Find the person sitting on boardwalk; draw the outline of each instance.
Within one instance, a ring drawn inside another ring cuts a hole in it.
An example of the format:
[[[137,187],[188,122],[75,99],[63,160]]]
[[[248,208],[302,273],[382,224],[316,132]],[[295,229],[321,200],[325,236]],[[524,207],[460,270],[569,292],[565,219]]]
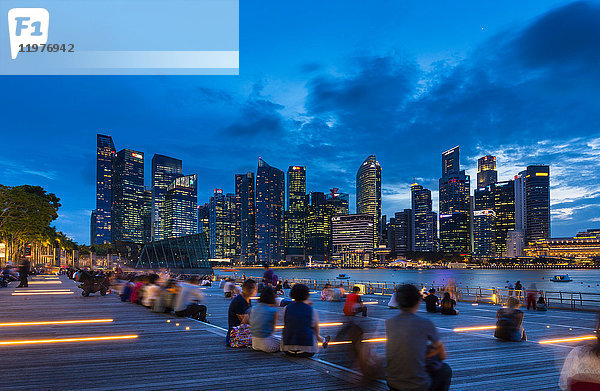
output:
[[[456,301],[449,296],[451,295],[447,292],[446,291],[440,305],[440,311],[442,315],[458,315],[459,313],[455,308],[456,305]]]
[[[546,302],[543,295],[540,295],[536,305],[536,310],[539,311],[547,311],[547,307]]]
[[[512,296],[508,298],[507,303],[508,308],[500,308],[497,312],[497,322],[494,336],[501,340],[518,342],[526,339],[526,334],[524,329],[522,326],[524,316],[523,312],[519,310],[520,303],[518,299]]]
[[[257,293],[257,283],[252,279],[246,279],[242,285],[242,289],[241,293],[234,297],[229,306],[228,313],[228,331],[226,337],[226,342],[227,346],[231,346],[230,341],[230,335],[233,328],[242,324],[243,323],[248,324],[248,318],[247,313],[251,306],[250,299]]]
[[[438,307],[440,304],[439,298],[435,295],[436,291],[434,288],[431,288],[428,295],[426,296],[424,300],[426,305],[426,311],[432,313],[439,312],[439,308]]]
[[[290,356],[301,357],[310,357],[318,352],[318,342],[322,342],[324,350],[326,348],[329,340],[329,336],[324,338],[320,335],[319,324],[319,320],[317,312],[309,303],[309,290],[307,286],[303,284],[295,284],[291,290],[290,295],[294,302],[286,306],[283,311],[284,326],[281,343],[281,350]]]
[[[388,307],[392,309],[397,309],[399,308],[399,304],[397,300],[397,294],[395,289],[388,303]]]
[[[536,284],[534,283],[529,286],[529,287],[526,291],[526,302],[527,304],[526,307],[529,311],[530,307],[534,310],[536,310],[537,289]]]
[[[400,286],[397,290],[397,297],[401,310],[399,314],[385,321],[386,337],[386,362],[387,384],[391,390],[417,390],[448,391],[451,382],[452,371],[448,364],[442,362],[446,357],[444,345],[440,340],[435,326],[430,320],[416,315],[419,308],[421,297],[418,289],[413,285],[408,284]],[[427,367],[426,363],[428,355],[437,358],[439,365]]]
[[[277,307],[273,288],[267,286],[261,294],[257,304],[250,309],[249,320],[252,336],[252,349],[270,353],[279,351],[280,341],[273,336],[278,316]]]
[[[596,339],[590,344],[574,347],[566,358],[561,372],[559,384],[561,390],[584,391],[590,390],[591,391],[600,389],[600,315],[595,329]]]
[[[148,284],[143,287],[143,292],[142,305],[148,308],[152,307],[155,301],[159,297],[161,289],[157,282],[160,277],[156,274],[151,274],[148,278]]]
[[[367,316],[367,307],[363,304],[361,296],[359,295],[360,291],[360,287],[354,286],[352,289],[352,293],[348,294],[346,300],[345,304],[343,308],[343,311],[346,316],[353,316],[359,313],[362,313],[362,316],[365,317]]]
[[[141,302],[143,295],[143,288],[145,284],[146,278],[145,276],[138,276],[135,280],[130,296],[130,300],[132,303],[141,304]]]
[[[199,282],[199,276],[191,276],[186,284],[185,282],[179,283],[179,292],[175,300],[174,309],[175,315],[181,317],[189,317],[208,323],[206,317],[207,307],[198,303],[203,299],[202,289],[198,286]]]
[[[331,284],[327,283],[324,287],[321,293],[321,300],[324,301],[333,301],[334,295],[333,288],[332,290]]]
[[[237,295],[241,293],[240,289],[235,283],[233,279],[229,278],[226,282],[223,287],[224,294],[226,298],[232,298]]]

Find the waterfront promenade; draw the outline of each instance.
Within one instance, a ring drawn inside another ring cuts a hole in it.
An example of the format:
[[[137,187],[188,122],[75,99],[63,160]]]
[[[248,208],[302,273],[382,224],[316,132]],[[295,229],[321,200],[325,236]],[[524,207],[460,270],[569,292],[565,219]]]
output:
[[[60,279],[39,276],[24,290],[14,288],[14,283],[8,288],[0,289],[2,323],[77,320],[100,321],[92,323],[0,326],[0,348],[4,365],[0,373],[0,388],[19,390],[65,390],[79,389],[102,390],[126,389],[271,390],[343,390],[364,389],[346,354],[347,344],[334,344],[311,359],[291,359],[279,354],[269,354],[225,347],[224,339],[229,301],[217,287],[205,289],[210,325],[169,315],[155,314],[140,306],[119,301],[117,295],[82,297],[74,282],[61,275]],[[452,390],[553,390],[558,388],[558,377],[563,360],[574,343],[538,344],[542,340],[592,335],[595,313],[552,310],[545,313],[526,312],[525,323],[529,341],[524,343],[504,343],[493,339],[491,330],[455,332],[456,327],[494,326],[497,306],[481,304],[459,303],[460,315],[456,317],[421,313],[434,321],[448,350],[448,361],[454,372]],[[385,337],[383,322],[398,311],[386,307],[387,297],[365,296],[365,301],[369,302],[369,318],[358,320],[368,332],[367,338]],[[342,303],[320,302],[318,294],[312,294],[322,323],[337,323],[345,320],[341,313]],[[373,342],[369,344],[376,353],[384,354],[384,342]],[[6,341],[41,340],[50,340],[39,344],[10,344]],[[335,335],[341,326],[323,327],[322,334]],[[368,389],[387,389],[382,381],[370,385]],[[119,337],[124,339],[94,341],[81,338],[104,338]],[[45,295],[50,290],[63,290],[61,294]],[[71,342],[55,342],[64,338],[76,339]]]

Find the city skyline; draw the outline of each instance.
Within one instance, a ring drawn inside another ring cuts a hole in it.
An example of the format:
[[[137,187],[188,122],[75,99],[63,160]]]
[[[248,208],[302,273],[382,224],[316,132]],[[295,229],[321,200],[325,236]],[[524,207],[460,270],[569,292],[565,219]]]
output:
[[[56,227],[82,244],[89,242],[90,214],[94,208],[95,162],[90,155],[97,133],[112,135],[117,146],[145,152],[145,174],[149,178],[149,159],[155,152],[183,160],[186,173],[198,173],[198,200],[206,202],[215,187],[234,193],[233,174],[254,171],[258,156],[281,169],[298,164],[307,167],[307,189],[324,192],[333,186],[350,195],[349,205],[354,213],[355,170],[367,155],[375,154],[382,167],[382,214],[389,216],[410,207],[410,185],[415,181],[432,191],[434,210],[438,209],[439,152],[460,144],[462,166],[475,184],[478,158],[488,155],[497,156],[498,181],[507,181],[531,164],[551,165],[552,237],[569,236],[596,227],[600,218],[600,134],[596,117],[600,103],[595,99],[600,8],[595,2],[532,1],[526,4],[512,3],[497,7],[471,2],[427,8],[427,4],[389,4],[363,11],[364,30],[354,32],[356,3],[348,2],[319,5],[321,12],[314,13],[316,5],[309,2],[293,16],[301,38],[289,36],[283,26],[290,22],[284,9],[278,21],[269,20],[252,6],[240,4],[244,23],[261,24],[261,29],[248,28],[240,37],[243,54],[239,77],[78,77],[2,78],[4,86],[15,95],[1,98],[6,111],[15,114],[5,120],[4,140],[8,146],[0,160],[0,182],[7,185],[38,184],[61,197],[63,205]],[[33,117],[21,103],[29,99],[30,91],[43,91],[45,103]],[[301,48],[293,56],[281,55],[280,36],[286,33],[285,43]],[[314,21],[314,32],[297,25],[299,13]],[[333,9],[341,15],[324,29],[319,22]],[[383,15],[399,15],[394,24],[376,28]],[[348,38],[345,44],[326,33],[337,30]],[[284,8],[291,6],[266,1],[266,5]],[[70,115],[54,117],[68,106]],[[418,27],[414,20],[429,21]],[[580,42],[572,47],[560,42]]]

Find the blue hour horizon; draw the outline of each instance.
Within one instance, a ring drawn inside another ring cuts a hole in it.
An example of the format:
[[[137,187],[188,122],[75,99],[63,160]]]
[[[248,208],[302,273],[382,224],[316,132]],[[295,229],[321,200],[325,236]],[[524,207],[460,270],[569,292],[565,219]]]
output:
[[[216,187],[233,194],[236,174],[256,172],[259,157],[282,171],[293,165],[306,166],[306,191],[328,192],[332,187],[350,195],[350,213],[355,212],[355,177],[360,164],[370,155],[375,155],[382,168],[382,214],[389,216],[410,207],[410,187],[414,180],[432,191],[433,209],[438,212],[438,189],[442,152],[460,144],[461,166],[471,178],[473,195],[478,157],[496,155],[499,181],[509,180],[529,165],[546,164],[550,166],[552,237],[573,236],[578,232],[597,227],[600,220],[600,132],[598,116],[600,103],[594,97],[600,82],[596,68],[600,43],[600,7],[598,2],[536,2],[515,9],[516,3],[500,11],[494,5],[459,5],[449,15],[460,27],[445,19],[444,6],[429,13],[421,5],[386,5],[368,12],[372,17],[362,37],[351,28],[359,2],[336,3],[345,22],[335,21],[311,31],[306,27],[284,28],[284,23],[302,19],[295,15],[272,21],[248,5],[240,4],[240,76],[120,77],[1,77],[6,92],[1,104],[11,116],[4,119],[4,150],[0,162],[0,183],[7,185],[38,184],[62,199],[56,227],[80,243],[89,243],[90,213],[95,207],[96,133],[112,135],[117,151],[127,148],[145,153],[145,186],[150,186],[150,160],[155,153],[183,160],[183,175],[198,174],[198,204],[205,204]],[[308,20],[317,3],[308,1],[302,10],[270,1],[264,3],[283,14],[296,10]],[[376,26],[391,12],[399,13],[400,26]],[[45,101],[34,114],[23,103],[32,97]],[[428,20],[429,32],[409,21],[410,16]],[[347,34],[356,45],[338,44],[339,34]],[[317,15],[312,22],[323,21],[325,15]],[[275,40],[277,31],[287,46]],[[410,32],[421,32],[422,39],[411,36]]]

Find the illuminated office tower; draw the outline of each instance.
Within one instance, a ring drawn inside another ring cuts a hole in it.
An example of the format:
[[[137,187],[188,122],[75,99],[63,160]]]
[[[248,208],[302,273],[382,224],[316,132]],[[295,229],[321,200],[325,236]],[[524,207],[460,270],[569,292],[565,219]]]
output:
[[[312,192],[306,196],[306,256],[312,256],[312,260],[325,260],[329,259],[331,244],[331,219],[333,215],[333,205],[327,202],[324,192]]]
[[[151,214],[152,236],[152,240],[159,240],[167,238],[166,229],[164,226],[163,215],[164,204],[168,186],[172,184],[175,179],[182,176],[182,161],[171,157],[155,154],[152,159],[152,209]]]
[[[464,170],[460,170],[459,148],[458,146],[442,153],[442,176],[439,181],[439,200],[440,242],[440,251],[463,254],[468,254],[471,250],[470,208],[471,204],[470,197],[470,176],[466,175]]]
[[[304,249],[306,238],[306,178],[305,166],[289,166],[287,173],[287,209],[285,213],[285,237],[286,261],[299,262],[303,261],[305,256]]]
[[[474,225],[474,244],[473,255],[478,258],[492,258],[495,254],[495,241],[496,237],[495,232],[496,215],[493,209],[483,209],[473,211]]]
[[[373,243],[374,227],[373,216],[369,214],[351,214],[347,215],[338,215],[332,217],[332,260],[335,265],[346,267],[362,267],[370,262],[373,257],[374,250]]]
[[[253,172],[248,172],[245,174],[236,174],[236,199],[239,216],[238,220],[239,224],[239,235],[240,260],[245,263],[255,263],[256,259],[256,239],[255,200],[255,178]]]
[[[357,214],[368,214],[372,216],[375,223],[374,238],[374,248],[379,246],[381,235],[381,210],[382,206],[381,191],[381,167],[376,159],[375,155],[371,155],[363,162],[357,172],[356,179],[356,208]]]
[[[548,165],[532,165],[527,167],[526,171],[525,188],[526,221],[525,238],[527,242],[550,238],[550,170]]]
[[[214,194],[210,199],[209,206],[209,227],[210,231],[209,246],[210,257],[217,259],[231,259],[235,257],[236,247],[235,227],[236,223],[236,198],[234,194],[223,194],[222,189],[215,189]]]
[[[494,205],[493,209],[495,213],[495,237],[494,252],[496,257],[503,257],[507,256],[507,246],[508,232],[515,230],[515,183],[513,180],[497,182],[492,185],[494,197]]]
[[[326,197],[326,201],[333,206],[333,211],[334,215],[345,215],[349,214],[349,194],[345,193],[339,193],[337,188],[332,188],[329,193]]]
[[[411,200],[413,217],[412,221],[413,227],[412,231],[413,235],[411,236],[412,244],[409,251],[415,251],[430,252],[435,251],[436,247],[437,231],[437,214],[432,211],[432,202],[431,191],[416,183],[411,186]]]
[[[143,239],[143,243],[147,243],[151,241],[152,228],[151,221],[152,199],[152,194],[151,189],[145,189],[143,193],[141,202],[142,204],[142,211]]]
[[[477,185],[477,188],[482,188],[490,185],[493,183],[497,182],[496,157],[491,155],[487,155],[478,159]]]
[[[112,197],[113,201],[112,210],[112,242],[120,241],[139,243],[143,243],[143,223],[142,218],[144,183],[144,153],[127,149],[123,149],[115,155],[113,167],[113,176]]]
[[[524,236],[526,229],[526,223],[527,219],[526,212],[526,194],[525,187],[527,171],[522,171],[514,176],[515,200],[515,231],[522,232]]]
[[[92,230],[91,245],[109,243],[112,241],[111,234],[111,219],[112,197],[113,173],[113,161],[115,153],[115,148],[111,136],[97,134],[96,184],[96,208],[93,213],[92,218]]]
[[[164,204],[163,215],[165,233],[167,238],[174,238],[197,233],[197,174],[177,177],[167,188]]]
[[[207,242],[209,245],[210,231],[209,225],[210,219],[210,214],[209,203],[205,203],[202,205],[197,205],[197,233],[204,233]]]
[[[267,164],[265,161],[259,158],[256,180],[256,229],[257,261],[262,264],[267,263],[271,264],[281,261],[285,259],[284,250],[285,243],[284,220],[284,211],[285,179],[284,172]]]
[[[404,209],[403,211],[395,213],[394,217],[390,219],[387,232],[388,238],[388,246],[394,256],[404,255],[413,250],[414,234],[413,229],[414,225],[413,218],[413,211],[410,209]]]

